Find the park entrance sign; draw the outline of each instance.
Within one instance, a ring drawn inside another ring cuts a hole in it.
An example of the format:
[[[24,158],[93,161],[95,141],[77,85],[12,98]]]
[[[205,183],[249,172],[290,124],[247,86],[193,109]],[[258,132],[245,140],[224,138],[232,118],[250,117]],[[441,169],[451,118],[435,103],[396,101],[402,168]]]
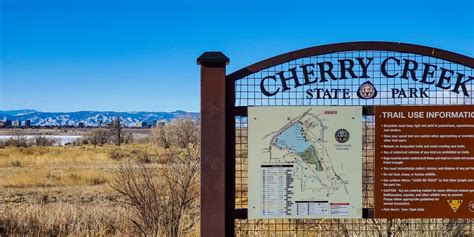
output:
[[[206,52],[197,59],[201,69],[201,126],[202,131],[201,170],[201,236],[270,235],[390,235],[398,234],[473,235],[474,199],[474,110],[472,95],[474,79],[474,58],[442,50],[418,45],[384,42],[353,42],[319,46],[291,52],[267,59],[229,74],[224,70],[230,60],[220,52]]]

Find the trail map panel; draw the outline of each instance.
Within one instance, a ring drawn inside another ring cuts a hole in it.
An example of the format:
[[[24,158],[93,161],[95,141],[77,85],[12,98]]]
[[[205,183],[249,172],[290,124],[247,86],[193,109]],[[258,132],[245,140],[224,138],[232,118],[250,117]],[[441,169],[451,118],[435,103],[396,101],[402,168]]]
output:
[[[474,218],[474,106],[378,106],[375,110],[375,143],[376,147],[375,156],[375,217],[380,218]]]
[[[362,218],[362,108],[355,106],[348,107],[338,106],[316,106],[276,107],[248,107],[248,128],[249,172],[248,176],[249,202],[248,215],[250,219],[281,218]]]

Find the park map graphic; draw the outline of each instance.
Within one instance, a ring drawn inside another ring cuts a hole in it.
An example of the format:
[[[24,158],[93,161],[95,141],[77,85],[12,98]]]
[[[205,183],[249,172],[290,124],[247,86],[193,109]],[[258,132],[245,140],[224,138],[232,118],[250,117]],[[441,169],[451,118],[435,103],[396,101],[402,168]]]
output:
[[[249,218],[357,218],[361,216],[362,168],[362,130],[361,107],[299,106],[301,107],[249,107],[248,127],[249,139]]]

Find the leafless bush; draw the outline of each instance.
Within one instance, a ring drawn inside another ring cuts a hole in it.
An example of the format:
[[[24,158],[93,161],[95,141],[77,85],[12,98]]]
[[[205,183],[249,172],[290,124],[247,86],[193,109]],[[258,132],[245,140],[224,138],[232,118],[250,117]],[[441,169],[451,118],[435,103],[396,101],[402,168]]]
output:
[[[83,141],[83,143],[88,144],[95,145],[93,146],[102,145],[109,143],[109,138],[108,131],[105,129],[95,129],[84,136]]]
[[[152,130],[151,137],[150,139],[154,146],[163,148],[168,149],[173,146],[177,146],[181,148],[185,148],[190,145],[195,146],[199,144],[200,136],[200,129],[199,122],[194,119],[190,117],[184,117],[173,120],[170,124],[158,126]]]
[[[110,151],[109,154],[108,154],[111,159],[115,160],[119,161],[117,160],[122,160],[122,159],[130,157],[128,156],[130,155],[123,150],[121,149],[114,149]]]
[[[27,147],[31,146],[31,143],[29,143],[27,137],[22,135],[16,135],[4,141],[3,144],[4,146],[21,147]]]
[[[166,216],[164,225],[167,229],[166,233],[172,236],[177,236],[184,233],[190,232],[198,221],[199,213],[199,186],[200,164],[199,149],[191,148],[187,148],[179,152],[171,153],[170,156],[168,165],[164,170],[163,175],[167,184],[168,192],[168,202]]]
[[[115,174],[111,185],[113,189],[123,196],[126,201],[125,203],[130,209],[132,213],[132,222],[139,231],[146,235],[161,236],[177,236],[191,232],[198,221],[199,211],[198,207],[199,191],[199,157],[198,149],[189,148],[184,150],[169,152],[165,154],[168,158],[169,162],[164,167],[159,167],[142,164],[135,165],[129,162],[124,163]]]
[[[38,136],[40,137],[36,137],[34,141],[36,146],[53,146],[57,144],[57,141],[55,139],[51,139],[43,136]]]
[[[150,140],[156,148],[157,147],[161,147],[165,149],[169,149],[171,147],[172,139],[172,127],[168,125],[160,125],[151,130],[151,135]]]
[[[119,134],[121,135],[119,136],[117,135],[117,131],[110,130],[108,134],[109,134],[109,139],[110,143],[115,144],[119,146],[122,144],[129,144],[133,142],[133,134],[124,130],[120,130]]]
[[[120,129],[120,136],[117,135],[117,131],[113,128],[107,129],[100,128],[92,131],[85,135],[83,139],[79,142],[80,143],[75,145],[84,144],[90,144],[96,146],[98,145],[101,146],[105,144],[118,144],[116,145],[123,144],[123,143],[128,144],[132,142],[132,134],[123,130]],[[117,140],[119,138],[120,142]]]
[[[110,186],[125,198],[125,204],[130,207],[133,217],[131,221],[139,231],[145,234],[150,234],[157,235],[160,230],[160,221],[162,214],[163,216],[164,195],[161,183],[158,177],[156,169],[145,167],[147,166],[137,166],[127,162],[115,173],[114,179]]]
[[[44,136],[40,136],[32,138],[28,138],[27,136],[20,134],[22,133],[18,133],[6,140],[4,140],[0,142],[0,146],[5,147],[9,146],[12,147],[23,147],[23,148],[35,146],[53,146],[57,144],[57,141],[54,139],[48,138]]]
[[[12,162],[11,160],[11,165],[14,167],[21,167],[22,165],[21,161],[17,160],[13,160]]]
[[[121,124],[121,120],[120,116],[117,116],[109,125],[109,133],[110,141],[115,144],[119,146],[122,144],[126,144],[131,143],[133,138],[131,133],[124,130],[123,129]]]
[[[118,148],[114,148],[116,149],[111,150],[108,154],[111,159],[118,161],[122,160],[126,160],[129,162],[134,161],[138,163],[151,163],[155,162],[159,163],[163,163],[163,160],[159,159],[159,157],[157,158],[153,153],[149,153],[145,150],[141,149],[134,149],[130,151],[125,149]]]
[[[189,145],[195,145],[199,143],[200,137],[200,127],[198,121],[190,117],[180,118],[173,121],[172,125],[174,128],[174,144],[181,148],[185,148]]]

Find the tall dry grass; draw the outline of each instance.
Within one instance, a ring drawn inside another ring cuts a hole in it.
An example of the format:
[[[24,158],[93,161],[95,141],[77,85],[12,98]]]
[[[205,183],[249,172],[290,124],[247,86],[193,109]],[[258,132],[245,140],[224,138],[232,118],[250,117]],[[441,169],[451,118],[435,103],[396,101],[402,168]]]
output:
[[[109,179],[109,174],[99,170],[70,168],[62,169],[39,170],[30,168],[20,169],[12,172],[12,174],[4,178],[0,179],[0,186],[6,188],[17,187],[15,188],[38,187],[68,186],[98,185],[106,183]]]
[[[95,146],[78,146],[56,147],[41,147],[37,146],[24,148],[8,147],[0,150],[0,168],[16,166],[12,164],[19,162],[21,167],[34,166],[42,167],[55,166],[59,166],[84,165],[113,164],[114,160],[110,158],[110,153],[115,150],[119,149],[125,152],[133,153],[142,152],[155,152],[151,145],[145,144],[133,144],[129,145],[118,147],[113,145]],[[135,156],[131,156],[132,159]]]
[[[54,203],[52,204],[27,204],[11,206],[0,208],[0,234],[15,235],[50,236],[81,235],[88,235],[92,236],[103,235],[117,235],[134,233],[133,229],[128,220],[128,213],[126,209],[120,206],[106,205],[77,205],[65,203]]]
[[[112,174],[120,165],[124,161],[152,166],[157,166],[157,162],[148,154],[155,153],[156,149],[147,144],[128,144],[120,147],[112,145],[97,146],[35,147],[7,147],[0,149],[0,236],[7,235],[32,235],[36,236],[55,235],[88,235],[92,236],[101,235],[137,235],[136,228],[131,223],[128,212],[108,186]],[[117,160],[114,154],[123,157]]]
[[[83,185],[95,185],[107,182],[112,171],[118,168],[120,162],[127,160],[135,163],[158,164],[162,164],[166,161],[160,160],[161,154],[165,152],[147,144],[132,144],[119,147],[112,145],[108,145],[100,147],[86,146],[56,147],[8,147],[0,150],[0,187],[37,187],[60,186]]]

